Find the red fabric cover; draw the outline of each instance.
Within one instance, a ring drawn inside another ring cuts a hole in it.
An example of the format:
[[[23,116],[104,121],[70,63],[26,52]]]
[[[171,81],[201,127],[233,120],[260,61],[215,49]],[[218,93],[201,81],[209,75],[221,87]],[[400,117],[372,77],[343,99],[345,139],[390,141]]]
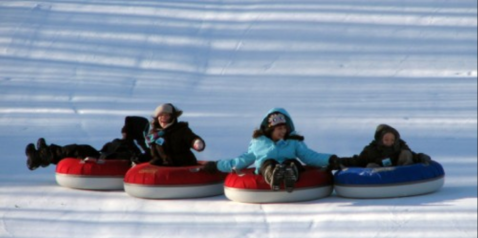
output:
[[[201,167],[204,162],[200,162],[201,165],[180,167],[169,167],[157,166],[146,163],[141,164],[134,167],[129,170],[124,179],[124,182],[129,184],[150,185],[201,185],[218,183],[223,182],[227,174],[221,173],[210,174],[202,170],[196,171],[190,171]]]
[[[241,177],[234,173],[229,174],[226,179],[225,183],[225,187],[241,189],[260,190],[269,190],[272,188],[265,181],[262,175],[257,175],[254,173],[255,169],[251,168],[249,169],[243,170],[240,172],[246,174]],[[317,168],[306,166],[305,171],[301,173],[299,179],[296,183],[295,188],[300,188],[319,187],[324,186],[333,185],[333,174],[329,171],[324,171]],[[283,184],[281,189],[284,189]]]
[[[94,161],[85,161],[82,163],[83,160],[75,158],[65,158],[60,161],[57,165],[56,169],[56,173],[70,175],[95,176],[119,176],[123,177],[126,173],[131,167],[131,162],[126,160],[105,160],[103,164],[99,164]]]

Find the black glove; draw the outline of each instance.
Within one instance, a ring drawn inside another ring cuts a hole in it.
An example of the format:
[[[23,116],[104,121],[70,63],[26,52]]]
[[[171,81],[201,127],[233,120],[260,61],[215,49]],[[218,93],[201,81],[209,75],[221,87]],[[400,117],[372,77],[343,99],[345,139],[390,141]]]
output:
[[[211,174],[219,172],[219,170],[217,168],[217,162],[210,161],[206,163],[203,166],[203,170],[207,172],[207,173],[211,173]]]
[[[431,162],[431,158],[430,156],[426,154],[421,153],[419,154],[418,155],[418,159],[419,161],[417,162],[422,163],[426,165],[429,165]]]
[[[339,170],[343,167],[342,166],[340,159],[337,155],[332,155],[329,159],[329,164],[327,168],[329,169],[327,170]]]

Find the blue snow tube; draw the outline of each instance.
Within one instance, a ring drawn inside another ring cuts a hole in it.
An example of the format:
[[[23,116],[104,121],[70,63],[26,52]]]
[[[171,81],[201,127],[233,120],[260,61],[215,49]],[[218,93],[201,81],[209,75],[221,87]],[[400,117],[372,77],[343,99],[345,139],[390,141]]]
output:
[[[431,161],[430,165],[420,164],[422,163],[404,166],[373,168],[348,168],[337,171],[334,176],[335,180],[335,191],[338,196],[352,198],[387,198],[413,196],[432,193],[443,187],[444,183],[445,173],[443,167],[435,161]]]

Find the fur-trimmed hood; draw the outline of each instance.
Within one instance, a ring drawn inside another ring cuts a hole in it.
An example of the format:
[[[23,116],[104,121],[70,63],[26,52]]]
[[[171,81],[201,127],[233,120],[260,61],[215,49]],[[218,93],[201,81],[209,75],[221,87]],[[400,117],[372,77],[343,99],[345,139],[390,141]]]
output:
[[[400,134],[396,129],[386,124],[381,124],[379,125],[378,125],[374,136],[375,140],[378,144],[382,144],[382,140],[383,136],[387,133],[391,133],[395,135],[395,140],[398,141],[401,139]]]

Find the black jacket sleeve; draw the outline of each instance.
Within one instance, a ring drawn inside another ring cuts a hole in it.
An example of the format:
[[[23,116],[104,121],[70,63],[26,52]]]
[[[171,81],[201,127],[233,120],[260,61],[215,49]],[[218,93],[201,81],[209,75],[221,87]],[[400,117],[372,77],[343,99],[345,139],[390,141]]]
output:
[[[200,137],[193,132],[189,127],[185,127],[183,130],[183,139],[184,143],[188,144],[190,148],[192,148],[195,141],[198,139],[202,141],[204,145],[204,148],[200,151],[202,151],[205,149],[206,145],[205,141]]]

